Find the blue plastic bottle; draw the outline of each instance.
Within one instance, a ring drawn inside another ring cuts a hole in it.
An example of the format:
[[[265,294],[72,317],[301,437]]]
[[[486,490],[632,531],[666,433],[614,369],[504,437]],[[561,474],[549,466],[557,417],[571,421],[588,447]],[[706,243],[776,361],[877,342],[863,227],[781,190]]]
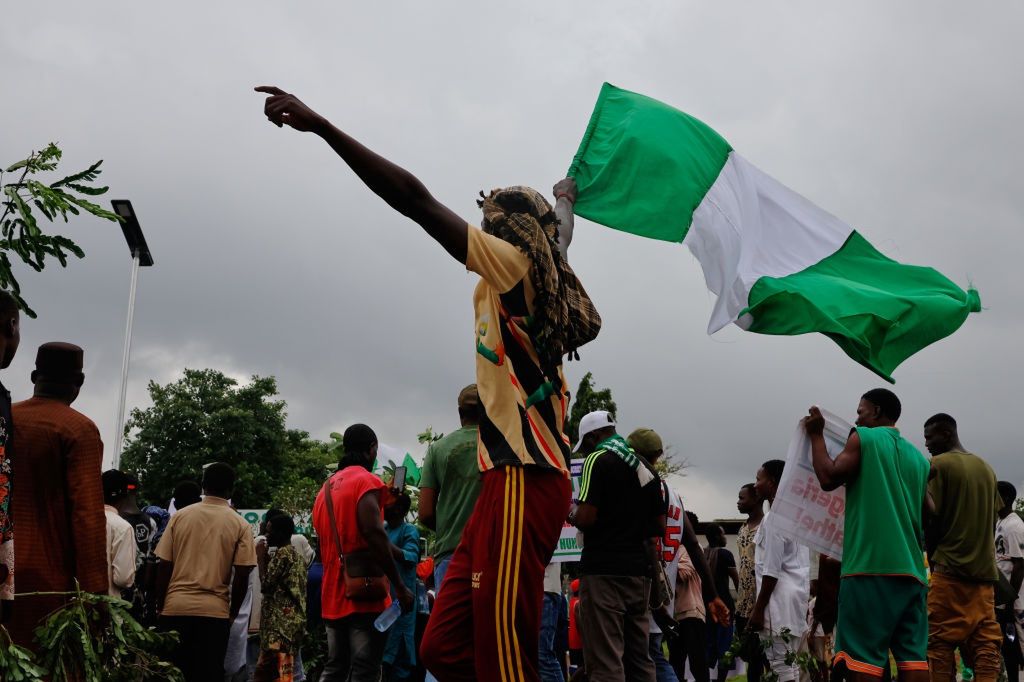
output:
[[[380,632],[386,631],[398,618],[401,614],[401,604],[395,599],[388,608],[380,614],[374,622],[374,627]]]

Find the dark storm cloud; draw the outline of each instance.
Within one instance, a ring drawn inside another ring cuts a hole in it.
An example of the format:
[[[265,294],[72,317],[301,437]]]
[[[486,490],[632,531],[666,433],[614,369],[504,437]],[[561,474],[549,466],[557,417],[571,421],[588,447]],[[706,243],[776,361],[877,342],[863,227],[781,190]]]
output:
[[[5,105],[0,116],[1,164],[53,139],[64,145],[68,169],[103,157],[112,196],[133,199],[157,263],[140,278],[129,405],[144,404],[147,380],[170,381],[185,367],[215,367],[242,379],[254,373],[276,375],[293,424],[322,438],[355,420],[371,422],[385,442],[411,450],[422,427],[454,428],[456,393],[472,376],[470,295],[474,280],[417,228],[373,197],[317,138],[271,127],[251,86],[270,82],[291,90],[370,146],[415,171],[441,200],[473,222],[477,190],[517,182],[548,189],[569,165],[602,80],[643,92],[703,117],[755,164],[850,223],[893,258],[935,266],[962,284],[973,279],[987,308],[955,335],[906,362],[895,374],[906,409],[903,427],[918,444],[924,418],[940,410],[957,416],[965,444],[988,458],[1003,478],[1024,480],[1013,424],[1022,397],[1019,355],[1023,307],[1019,291],[1023,93],[1017,85],[1022,54],[1016,35],[1024,10],[1004,4],[996,12],[954,3],[737,6],[701,3],[519,3],[514,10],[443,3],[231,3],[100,7],[75,3],[20,4],[5,9],[0,44],[5,71]],[[861,392],[880,383],[822,337],[772,338],[728,329],[712,339],[704,334],[712,302],[696,263],[682,246],[644,241],[580,221],[571,258],[605,319],[604,332],[567,370],[573,384],[588,370],[615,393],[624,429],[652,425],[693,465],[680,485],[691,506],[705,516],[731,514],[733,494],[762,461],[783,454],[796,420],[812,402],[850,416]],[[97,421],[112,446],[130,263],[116,227],[81,219],[67,230],[89,254],[66,270],[22,275],[39,320],[24,322],[24,346],[3,381],[24,398],[36,344],[53,339],[75,340],[87,349],[88,383],[78,406]]]

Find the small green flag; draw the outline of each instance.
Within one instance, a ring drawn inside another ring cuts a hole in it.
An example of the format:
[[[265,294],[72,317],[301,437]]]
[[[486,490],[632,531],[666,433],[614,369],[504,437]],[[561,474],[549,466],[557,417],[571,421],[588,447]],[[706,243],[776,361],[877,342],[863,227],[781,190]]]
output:
[[[418,486],[421,478],[421,472],[420,468],[413,459],[409,453],[406,453],[403,462],[403,466],[405,466],[407,471],[406,476],[406,482],[414,486]]]

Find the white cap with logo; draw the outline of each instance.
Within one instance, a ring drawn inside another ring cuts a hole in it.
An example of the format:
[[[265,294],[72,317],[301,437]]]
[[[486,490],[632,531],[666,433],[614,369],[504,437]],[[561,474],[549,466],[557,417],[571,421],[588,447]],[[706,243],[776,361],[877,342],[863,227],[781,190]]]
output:
[[[611,426],[615,426],[615,422],[608,411],[599,410],[588,413],[581,420],[579,424],[579,439],[573,450],[575,452],[579,450],[583,443],[583,438],[588,434],[601,429]]]

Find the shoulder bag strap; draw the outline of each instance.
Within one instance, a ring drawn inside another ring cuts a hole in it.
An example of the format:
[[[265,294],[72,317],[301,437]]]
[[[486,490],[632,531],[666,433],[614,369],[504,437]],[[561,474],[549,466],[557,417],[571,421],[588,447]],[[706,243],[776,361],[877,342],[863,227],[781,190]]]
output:
[[[344,559],[340,537],[337,526],[332,496],[333,485],[330,477],[325,483],[323,489],[325,497],[325,502],[329,517],[329,522],[337,549],[339,559],[344,565]]]

